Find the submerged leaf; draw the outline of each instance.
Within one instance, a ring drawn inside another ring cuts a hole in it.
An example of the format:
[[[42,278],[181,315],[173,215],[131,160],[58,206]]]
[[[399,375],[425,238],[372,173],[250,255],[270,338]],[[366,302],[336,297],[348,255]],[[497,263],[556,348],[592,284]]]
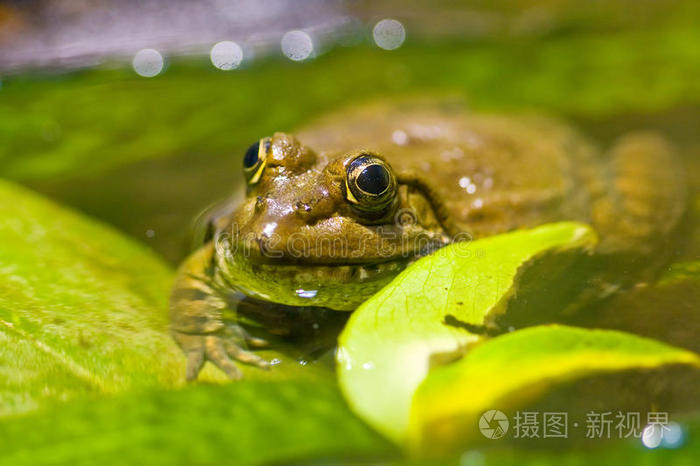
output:
[[[609,329],[623,331],[658,340],[700,353],[700,339],[697,332],[700,327],[700,314],[697,307],[700,302],[700,262],[683,262],[670,265],[662,276],[659,281],[632,289],[614,296],[588,312],[577,314],[565,323],[582,327]]]
[[[503,309],[516,291],[518,273],[522,265],[543,255],[550,257],[549,265],[555,264],[558,258],[567,264],[577,256],[571,252],[583,254],[595,243],[595,235],[588,227],[575,223],[564,222],[483,239],[470,243],[456,243],[416,262],[399,275],[393,282],[363,304],[352,316],[340,338],[337,360],[340,384],[352,408],[381,432],[397,442],[405,441],[412,395],[432,366],[454,359],[464,352],[466,346],[480,340],[482,336],[477,334],[490,314]]]
[[[696,354],[655,341],[620,332],[604,330],[591,330],[555,325],[549,325],[524,329],[492,339],[476,347],[458,362],[438,369],[431,373],[416,392],[411,413],[410,444],[411,449],[435,452],[458,448],[483,438],[479,432],[479,419],[482,414],[493,409],[508,413],[529,405],[559,387],[585,379],[595,374],[624,374],[628,381],[635,375],[631,370],[636,370],[646,377],[652,376],[650,371],[682,364],[687,371],[694,372],[696,383],[700,378],[700,357]],[[602,392],[616,403],[641,403],[643,407],[669,408],[662,403],[663,388],[657,379],[653,384],[653,390],[645,391],[646,385],[637,377],[634,384],[629,384],[639,398],[628,393],[619,393],[625,400],[616,399],[616,392],[623,392],[608,379],[596,388],[597,395]],[[580,401],[575,397],[562,397],[566,402],[566,410],[570,415]],[[668,383],[671,390],[682,389],[682,379],[675,378]],[[582,392],[591,403],[592,390],[590,385]],[[679,403],[678,396],[672,396],[674,405]]]

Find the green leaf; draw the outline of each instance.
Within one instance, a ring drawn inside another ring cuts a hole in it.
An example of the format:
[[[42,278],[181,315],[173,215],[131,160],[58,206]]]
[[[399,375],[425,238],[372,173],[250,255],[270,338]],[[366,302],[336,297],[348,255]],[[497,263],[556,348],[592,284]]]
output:
[[[482,326],[489,315],[502,311],[516,290],[518,273],[522,265],[544,255],[551,257],[550,263],[556,263],[556,257],[567,263],[576,258],[571,252],[583,253],[595,243],[595,235],[588,227],[575,223],[564,222],[483,239],[470,243],[456,243],[412,264],[390,284],[363,304],[351,317],[339,340],[338,370],[341,387],[354,411],[385,435],[399,443],[405,440],[412,395],[432,366],[458,357],[468,346],[480,340],[481,336],[444,323],[447,315],[467,326]]]
[[[27,464],[113,465],[132,464],[254,464],[286,463],[308,459],[375,458],[394,453],[390,445],[350,413],[335,384],[301,381],[274,382],[266,381],[244,381],[223,386],[199,385],[176,391],[161,390],[127,394],[94,402],[73,402],[36,414],[0,423],[0,436],[3,440],[0,464],[16,465]]]
[[[656,341],[620,332],[604,330],[590,330],[550,324],[521,330],[495,338],[476,347],[458,362],[434,370],[416,392],[411,413],[410,448],[435,451],[457,448],[483,438],[478,432],[479,418],[486,410],[495,409],[507,412],[527,406],[556,388],[601,373],[620,373],[636,369],[649,376],[649,371],[675,365],[684,365],[696,375],[700,375],[700,357],[692,352],[672,347]],[[664,407],[659,402],[661,391],[657,380],[654,384],[653,395],[644,391],[641,384],[633,384],[646,406]],[[569,413],[579,401],[567,396],[566,406]],[[667,382],[680,390],[683,380],[676,378]],[[616,390],[610,386],[609,395],[614,398]],[[582,390],[586,395],[591,396],[590,390]],[[678,403],[678,397],[674,397],[674,403]]]
[[[171,270],[152,252],[105,226],[90,220],[3,180],[0,184],[0,283],[0,365],[0,416],[34,409],[50,400],[62,400],[80,395],[114,393],[130,388],[160,385],[173,386],[181,383],[184,367],[181,354],[168,335],[167,297],[172,275]]]

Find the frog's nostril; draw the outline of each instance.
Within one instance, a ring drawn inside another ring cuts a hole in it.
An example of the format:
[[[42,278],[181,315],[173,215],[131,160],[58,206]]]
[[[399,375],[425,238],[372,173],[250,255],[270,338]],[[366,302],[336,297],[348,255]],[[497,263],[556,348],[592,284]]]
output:
[[[258,196],[256,200],[255,206],[255,210],[259,212],[262,210],[263,210],[265,204],[265,200],[262,196]]]

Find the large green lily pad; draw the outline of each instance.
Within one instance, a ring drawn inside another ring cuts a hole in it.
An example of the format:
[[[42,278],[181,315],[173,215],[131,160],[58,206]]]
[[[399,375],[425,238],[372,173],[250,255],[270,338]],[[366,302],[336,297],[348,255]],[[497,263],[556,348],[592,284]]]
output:
[[[479,419],[482,414],[492,409],[508,413],[528,405],[560,385],[587,378],[594,374],[615,373],[636,370],[649,377],[651,370],[681,365],[700,376],[700,355],[655,341],[620,332],[605,330],[590,330],[557,325],[548,325],[524,329],[492,339],[475,348],[459,361],[433,371],[415,393],[411,414],[410,447],[419,451],[428,449],[433,453],[466,445],[485,438],[479,433]],[[657,380],[653,392],[644,393],[643,384],[633,384],[645,407],[655,406],[657,410],[666,411],[669,406],[660,401],[662,391]],[[623,395],[630,404],[635,397],[611,386],[607,396],[614,399],[616,391]],[[580,400],[568,399],[567,411],[571,413]],[[682,384],[684,380],[677,379],[666,382],[671,385]],[[674,404],[680,401],[675,397]]]
[[[0,182],[0,285],[0,368],[0,414],[5,415],[31,410],[50,400],[62,400],[82,395],[114,393],[127,389],[155,385],[175,386],[182,382],[183,358],[168,335],[167,297],[172,275],[171,270],[153,253],[110,228],[85,218],[8,182]]]
[[[464,329],[483,325],[490,315],[502,312],[516,291],[519,272],[524,264],[547,255],[550,269],[561,272],[564,263],[570,263],[579,255],[584,255],[596,242],[595,234],[586,225],[564,222],[483,239],[470,243],[456,243],[412,264],[390,284],[363,304],[351,317],[339,340],[338,370],[341,387],[354,411],[385,435],[401,444],[406,439],[411,401],[414,391],[432,367],[456,358],[485,336]],[[554,278],[542,275],[543,283]],[[455,321],[460,325],[446,325]]]
[[[309,459],[380,458],[393,452],[391,446],[350,413],[334,384],[296,380],[283,382],[247,381],[220,386],[198,385],[175,391],[154,390],[146,392],[125,394],[92,402],[74,402],[18,419],[8,420],[0,424],[0,436],[3,440],[0,463],[14,466],[22,464],[118,465],[127,464],[276,464]]]

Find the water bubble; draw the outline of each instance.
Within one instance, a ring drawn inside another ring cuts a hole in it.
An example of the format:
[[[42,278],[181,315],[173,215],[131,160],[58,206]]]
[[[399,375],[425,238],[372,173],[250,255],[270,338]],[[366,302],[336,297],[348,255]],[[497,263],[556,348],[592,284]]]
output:
[[[298,289],[294,291],[299,297],[304,298],[314,298],[317,294],[317,290],[310,290]]]
[[[132,63],[134,71],[139,75],[143,77],[153,77],[159,74],[163,70],[164,64],[164,60],[162,55],[157,50],[148,48],[147,49],[143,49],[136,53],[133,59]]]
[[[466,177],[461,177],[459,180],[459,186],[465,189],[466,190],[468,194],[474,194],[476,191],[476,186],[472,181],[470,178],[465,176]]]
[[[314,51],[314,47],[312,39],[306,32],[298,30],[286,32],[281,40],[281,49],[285,56],[294,61],[302,61],[310,57]]]
[[[213,65],[217,68],[223,70],[232,70],[238,68],[243,60],[243,50],[237,43],[230,41],[222,41],[215,44],[210,51],[210,58]]]
[[[398,129],[392,132],[392,139],[395,144],[400,145],[405,145],[408,141],[408,136],[405,131]]]
[[[665,448],[677,448],[683,445],[685,438],[685,433],[683,427],[679,423],[671,421],[666,425],[663,433],[662,438],[661,446]]]
[[[399,21],[392,19],[383,19],[376,24],[373,30],[373,37],[376,44],[381,48],[387,50],[393,50],[399,48],[403,43],[405,39],[405,28]]]
[[[661,444],[663,434],[662,430],[662,426],[658,424],[648,424],[644,429],[642,433],[642,438],[641,440],[644,446],[650,449],[656,448]]]

